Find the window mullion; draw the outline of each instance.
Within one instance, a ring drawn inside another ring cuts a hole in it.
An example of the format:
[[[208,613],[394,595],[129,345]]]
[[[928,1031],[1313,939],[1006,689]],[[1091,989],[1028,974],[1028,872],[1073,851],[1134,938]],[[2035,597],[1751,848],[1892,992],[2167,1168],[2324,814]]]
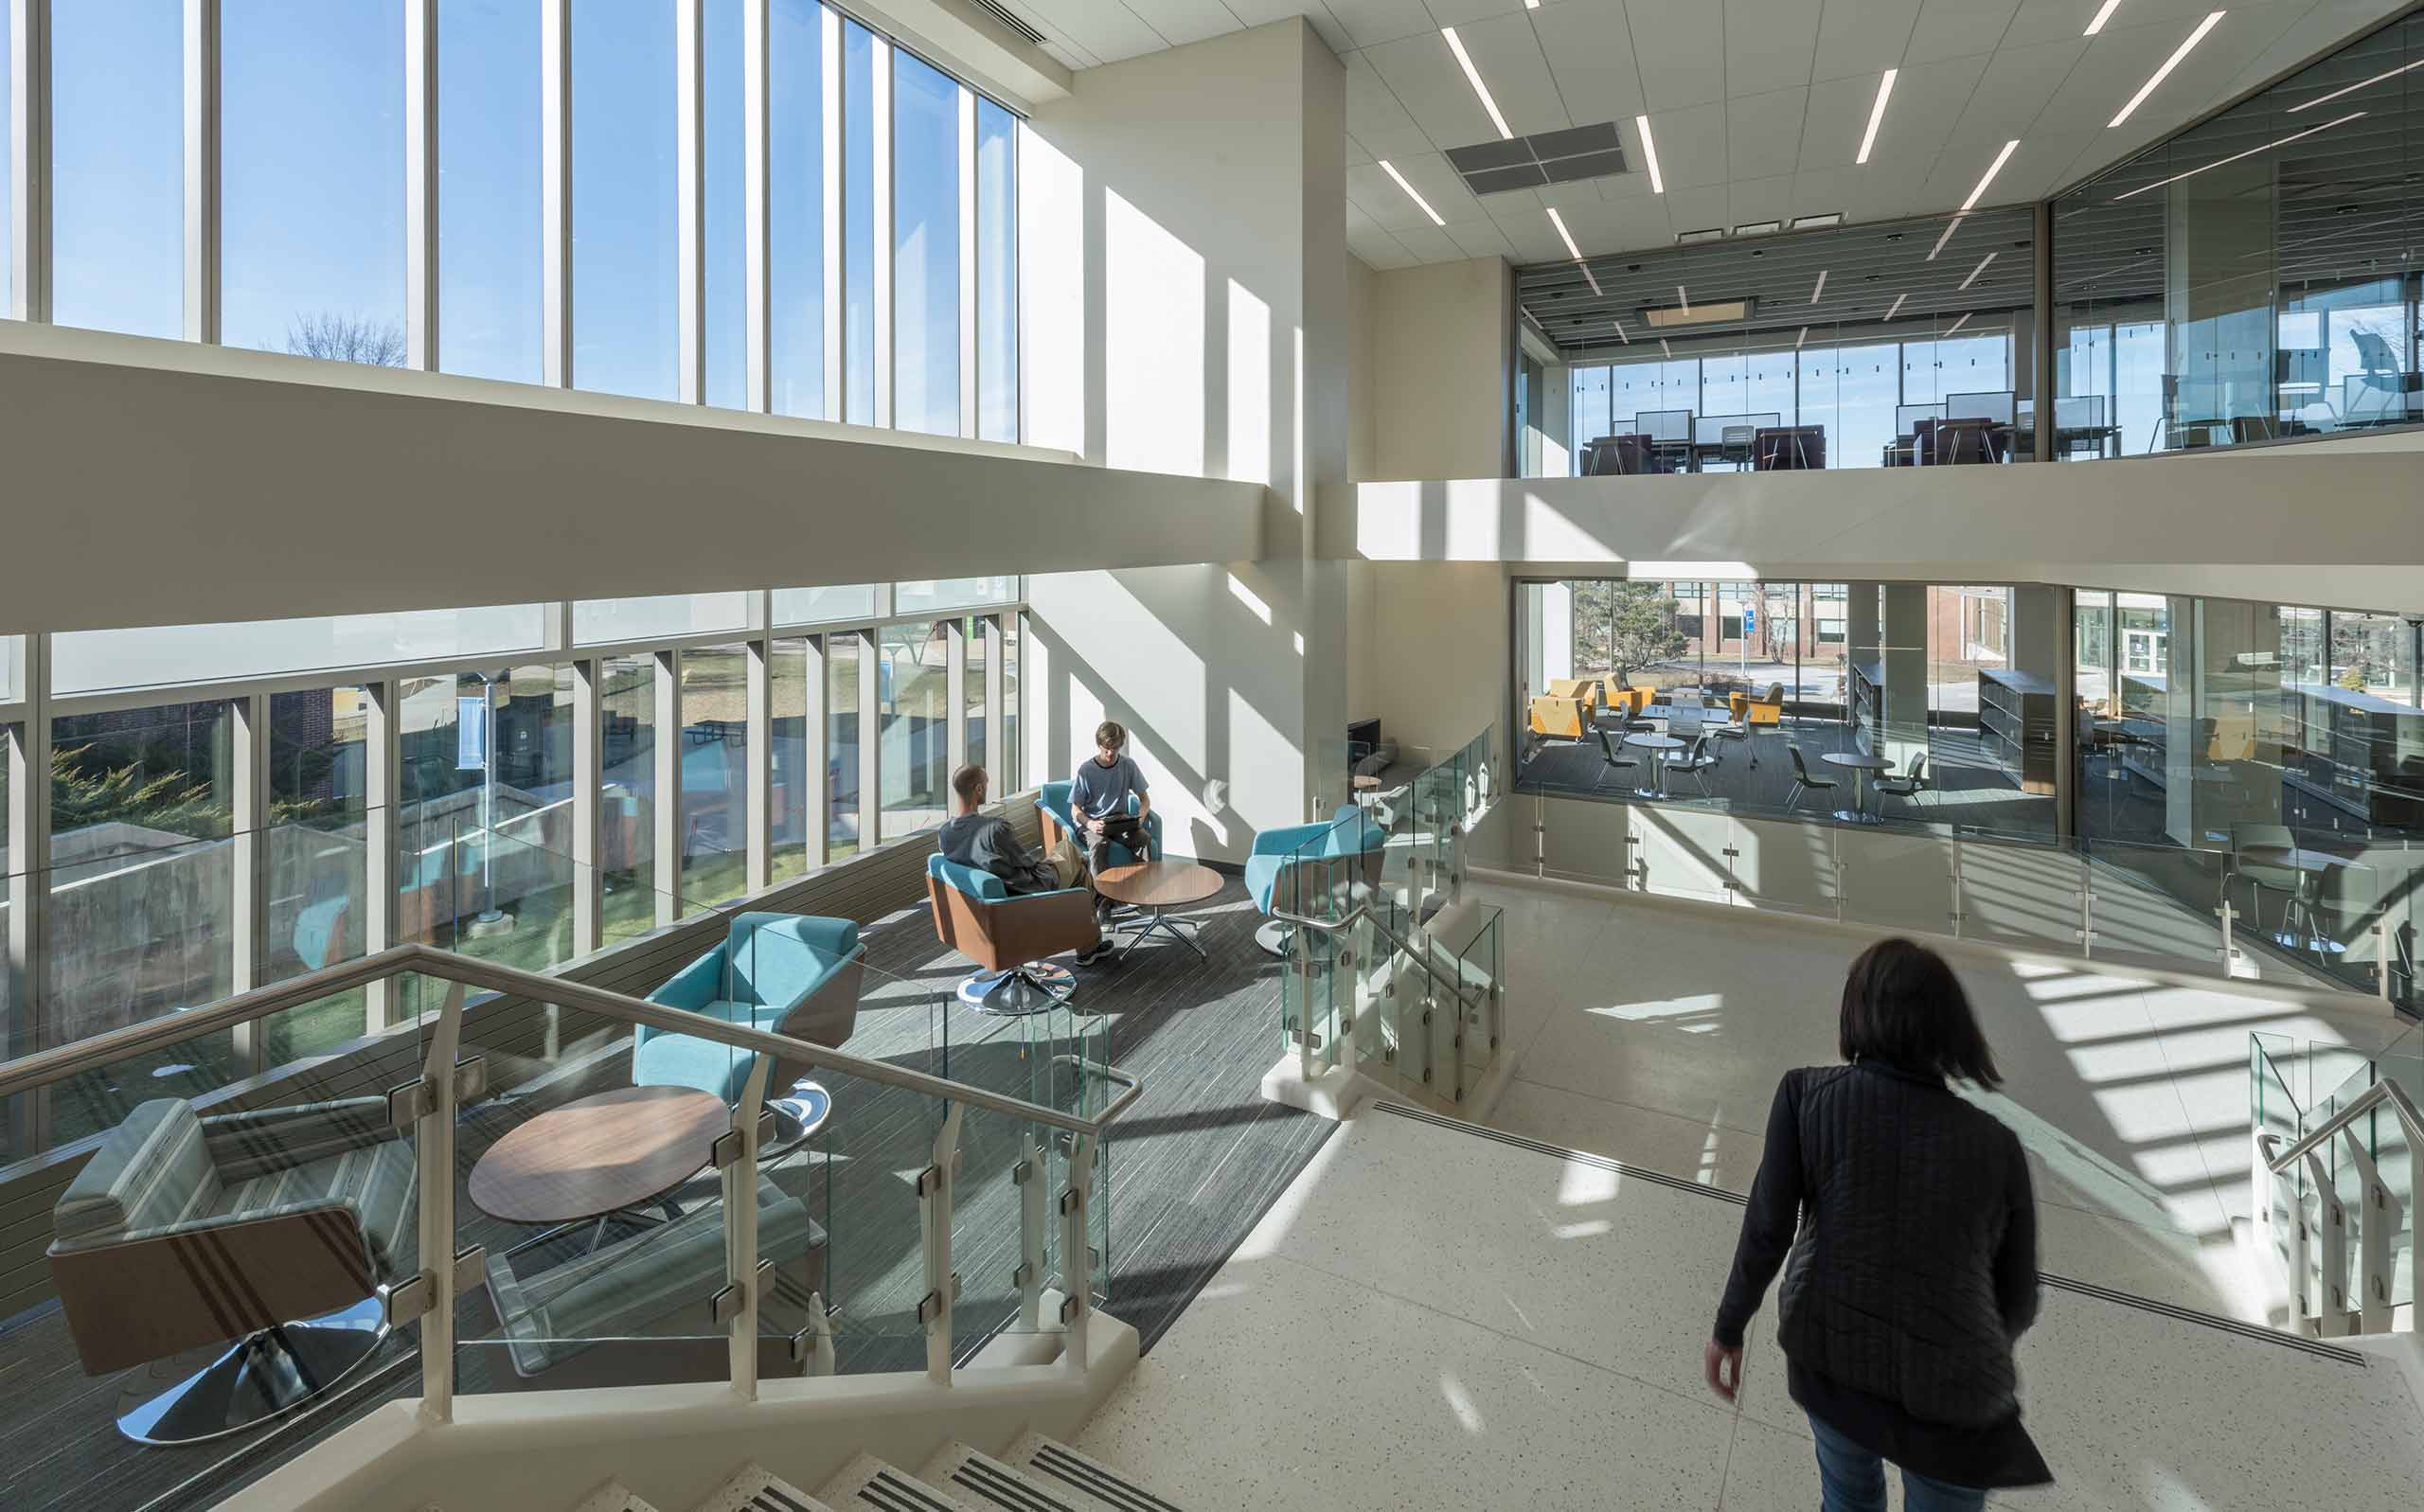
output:
[[[574,384],[572,284],[572,86],[571,0],[540,0],[541,12],[542,274],[543,383],[568,388]]]
[[[10,154],[11,286],[0,289],[0,309],[16,320],[45,322],[51,319],[52,181],[49,0],[17,0],[9,13],[5,65],[11,74],[11,110],[2,149]]]
[[[705,388],[704,351],[705,298],[704,271],[704,99],[703,0],[676,0],[676,167],[678,399],[691,404],[704,402]]]
[[[874,377],[872,424],[889,429],[895,422],[894,286],[893,71],[891,44],[878,33],[871,38],[870,110],[872,258],[871,285]]]
[[[838,422],[845,418],[844,202],[844,72],[842,64],[843,39],[841,18],[830,7],[821,9],[821,65],[822,162],[823,325],[824,419]]]
[[[680,682],[683,652],[677,649],[654,652],[654,738],[652,749],[652,881],[655,897],[654,918],[659,927],[678,921],[683,912],[681,897],[684,823],[682,784],[683,701]]]
[[[971,439],[979,436],[977,412],[979,389],[978,358],[979,347],[976,109],[975,94],[963,85],[957,91],[958,317],[958,435]]]
[[[221,338],[222,172],[221,151],[221,0],[185,0],[183,16],[184,62],[184,337],[190,341],[215,345]]]
[[[747,308],[745,404],[751,411],[764,413],[772,409],[770,162],[771,158],[771,0],[745,0],[742,8],[745,299]]]
[[[438,259],[439,256],[437,18],[437,0],[403,0],[404,146],[407,366],[435,371],[439,365]]]

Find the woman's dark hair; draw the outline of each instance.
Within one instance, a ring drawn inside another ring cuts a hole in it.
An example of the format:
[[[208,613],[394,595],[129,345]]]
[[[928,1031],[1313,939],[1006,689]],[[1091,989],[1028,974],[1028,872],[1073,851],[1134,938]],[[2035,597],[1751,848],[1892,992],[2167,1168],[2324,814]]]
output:
[[[2001,1076],[1968,999],[1951,967],[1937,953],[1907,938],[1888,938],[1872,945],[1854,961],[1847,973],[1841,1005],[1839,1050],[1845,1061],[1877,1060],[1910,1073],[1964,1078],[1988,1090],[2000,1085]]]

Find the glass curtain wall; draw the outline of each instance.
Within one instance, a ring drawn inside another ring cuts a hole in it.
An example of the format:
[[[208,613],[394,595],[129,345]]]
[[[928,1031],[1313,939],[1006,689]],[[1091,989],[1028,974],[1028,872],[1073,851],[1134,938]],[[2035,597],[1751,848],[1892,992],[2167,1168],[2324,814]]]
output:
[[[436,290],[425,359],[447,373],[518,382],[549,381],[547,247],[567,238],[568,385],[615,395],[677,400],[695,356],[703,403],[1016,443],[1019,438],[1016,229],[1019,116],[867,27],[811,0],[766,0],[765,288],[751,290],[746,35],[754,11],[743,0],[705,0],[700,10],[698,250],[704,295],[694,329],[681,315],[684,222],[678,165],[687,137],[677,74],[678,9],[651,0],[587,0],[564,7],[569,103],[562,153],[548,151],[546,9],[532,0],[464,0],[437,7],[427,62],[437,95],[428,139],[407,140],[406,80],[414,74],[403,0],[219,0],[217,117],[200,128],[217,142],[221,240],[215,250],[186,235],[185,11],[181,0],[81,0],[51,6],[49,99],[54,170],[45,224],[31,229],[51,249],[56,323],[161,337],[205,330],[227,345],[384,366],[415,362],[407,287],[408,168],[424,151],[435,186]],[[748,313],[758,292],[767,311],[763,393],[751,392]],[[187,310],[189,258],[215,258],[220,283]],[[837,53],[839,151],[828,156],[828,50]],[[841,258],[838,313],[827,311],[829,230]],[[568,167],[561,196],[549,195],[544,166],[558,154]],[[839,343],[838,391],[829,393],[828,340]],[[15,214],[0,160],[0,223]],[[570,223],[551,228],[546,207],[561,199]]]
[[[2092,181],[2055,202],[2056,390],[2066,439],[2057,455],[2086,458],[2343,434],[2424,422],[2424,380],[2417,344],[2424,265],[2416,247],[2424,212],[2412,185],[2424,152],[2424,16],[2408,15]]]
[[[1881,583],[1576,579],[1518,585],[1518,710],[1524,729],[1517,783],[1526,790],[1613,799],[1716,803],[1734,810],[2047,840],[2056,834],[2053,590],[2034,587]],[[1799,774],[1838,784],[1795,792]]]

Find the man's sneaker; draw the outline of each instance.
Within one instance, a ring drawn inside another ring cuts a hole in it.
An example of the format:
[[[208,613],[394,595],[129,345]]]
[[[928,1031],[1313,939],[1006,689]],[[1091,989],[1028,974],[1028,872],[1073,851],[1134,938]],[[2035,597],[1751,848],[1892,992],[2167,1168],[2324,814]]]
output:
[[[1109,937],[1100,939],[1094,945],[1079,951],[1074,959],[1080,966],[1093,966],[1104,958],[1114,950],[1114,943]]]

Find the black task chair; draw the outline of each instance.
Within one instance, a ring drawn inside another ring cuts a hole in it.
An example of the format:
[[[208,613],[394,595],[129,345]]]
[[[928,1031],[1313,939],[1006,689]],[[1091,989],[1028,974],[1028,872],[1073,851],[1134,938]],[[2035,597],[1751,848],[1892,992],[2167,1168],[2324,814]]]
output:
[[[1809,773],[1804,756],[1797,746],[1788,743],[1788,749],[1794,774],[1787,803],[1788,809],[1795,809],[1803,794],[1809,791],[1827,792],[1839,786],[1838,779],[1812,777]]]
[[[1882,796],[1887,795],[1914,800],[1925,789],[1925,776],[1929,755],[1923,751],[1915,756],[1907,773],[1899,777],[1880,777],[1874,785],[1876,792]]]
[[[2250,917],[2259,931],[2263,931],[2264,894],[2278,893],[2283,898],[2277,929],[2271,932],[2276,940],[2302,949],[2320,935],[2315,916],[2318,890],[2316,875],[2298,864],[2296,838],[2290,827],[2277,824],[2242,823],[2230,826],[2231,868],[2222,884],[2226,897],[2234,881],[2246,883],[2250,893]]]
[[[1710,795],[1706,774],[1719,766],[1721,757],[1717,752],[1712,734],[1704,733],[1694,738],[1686,751],[1679,756],[1669,753],[1666,762],[1668,774],[1683,773],[1692,777],[1704,796]]]
[[[1596,776],[1593,785],[1595,790],[1605,780],[1610,771],[1636,768],[1638,763],[1618,754],[1619,733],[1608,726],[1600,725],[1595,731],[1603,756],[1604,768]]]

